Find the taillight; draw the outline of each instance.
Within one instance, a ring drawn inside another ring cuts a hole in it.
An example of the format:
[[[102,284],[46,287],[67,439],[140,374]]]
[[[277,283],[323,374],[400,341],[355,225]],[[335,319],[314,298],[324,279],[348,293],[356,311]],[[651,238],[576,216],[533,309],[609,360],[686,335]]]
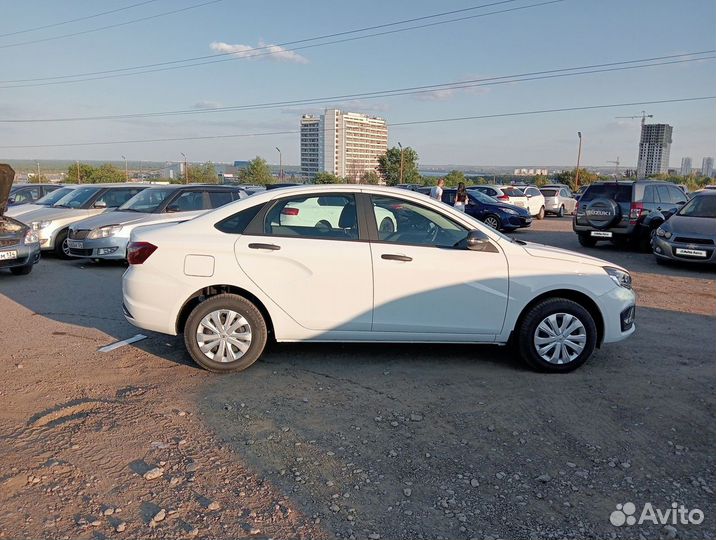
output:
[[[286,207],[282,209],[281,214],[284,215],[295,216],[299,214],[299,209],[297,208]]]
[[[644,210],[643,203],[632,203],[630,209],[630,213],[629,217],[631,222],[634,223],[639,219]]]
[[[139,265],[146,261],[149,257],[158,247],[148,242],[130,242],[127,247],[127,260],[130,265]]]
[[[507,195],[500,195],[496,197],[498,200],[509,201],[509,196]]]

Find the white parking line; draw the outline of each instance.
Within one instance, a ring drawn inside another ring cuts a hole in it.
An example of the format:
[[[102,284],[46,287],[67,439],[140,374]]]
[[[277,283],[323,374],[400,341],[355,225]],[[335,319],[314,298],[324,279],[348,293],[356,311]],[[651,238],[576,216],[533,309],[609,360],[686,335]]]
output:
[[[116,342],[98,349],[99,352],[109,352],[123,346],[131,344],[147,338],[147,336],[140,334],[138,334],[130,338]]]

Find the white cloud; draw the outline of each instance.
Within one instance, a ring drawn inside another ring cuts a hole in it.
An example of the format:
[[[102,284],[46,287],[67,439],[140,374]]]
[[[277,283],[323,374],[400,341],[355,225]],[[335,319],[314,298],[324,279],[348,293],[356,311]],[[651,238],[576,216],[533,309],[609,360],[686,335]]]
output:
[[[469,75],[463,78],[461,82],[456,82],[453,86],[429,91],[420,92],[413,95],[414,99],[421,101],[445,101],[453,99],[461,95],[483,95],[489,92],[490,88],[483,86],[477,86],[476,82],[481,77]]]
[[[215,101],[205,100],[201,100],[197,102],[191,107],[198,110],[207,109],[211,110],[220,108],[223,105],[220,103]]]
[[[288,50],[280,46],[272,44],[268,44],[261,40],[256,47],[250,45],[238,44],[230,44],[222,42],[212,42],[209,47],[214,51],[222,53],[229,53],[238,58],[244,58],[258,60],[271,60],[281,62],[289,62],[303,64],[308,63],[308,59],[301,55],[293,51]]]

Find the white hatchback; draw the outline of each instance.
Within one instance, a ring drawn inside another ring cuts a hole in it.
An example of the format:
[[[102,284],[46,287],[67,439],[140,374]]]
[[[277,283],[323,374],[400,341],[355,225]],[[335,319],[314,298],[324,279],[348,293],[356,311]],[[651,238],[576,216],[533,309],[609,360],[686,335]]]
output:
[[[123,276],[123,308],[127,320],[140,328],[175,335],[183,332],[187,349],[195,362],[214,372],[244,370],[259,358],[269,337],[281,342],[419,342],[511,344],[529,366],[542,371],[567,372],[583,364],[598,345],[624,339],[634,332],[635,298],[627,271],[606,261],[551,247],[512,240],[462,212],[409,190],[359,185],[313,185],[267,191],[223,207],[182,224],[135,230],[127,250],[130,266]],[[312,214],[310,222],[298,223],[284,219],[292,214],[286,208],[326,208],[326,215]],[[378,226],[389,214],[393,227]],[[331,205],[317,204],[329,196]]]

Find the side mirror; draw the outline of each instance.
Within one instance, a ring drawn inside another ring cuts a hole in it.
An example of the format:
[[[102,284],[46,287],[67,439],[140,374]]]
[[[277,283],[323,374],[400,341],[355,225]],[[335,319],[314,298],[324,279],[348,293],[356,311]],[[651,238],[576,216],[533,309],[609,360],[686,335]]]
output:
[[[168,205],[165,210],[166,213],[175,213],[180,211],[180,209],[178,205],[176,204],[170,204],[172,205]]]
[[[102,201],[98,201],[93,204],[94,208],[102,209],[107,208],[107,206],[106,202]]]
[[[489,252],[498,252],[497,248],[492,243],[486,234],[479,230],[470,230],[464,242],[466,249],[474,251]]]
[[[15,198],[13,197],[11,197],[7,199],[7,204],[10,205],[14,204],[15,202]]]

